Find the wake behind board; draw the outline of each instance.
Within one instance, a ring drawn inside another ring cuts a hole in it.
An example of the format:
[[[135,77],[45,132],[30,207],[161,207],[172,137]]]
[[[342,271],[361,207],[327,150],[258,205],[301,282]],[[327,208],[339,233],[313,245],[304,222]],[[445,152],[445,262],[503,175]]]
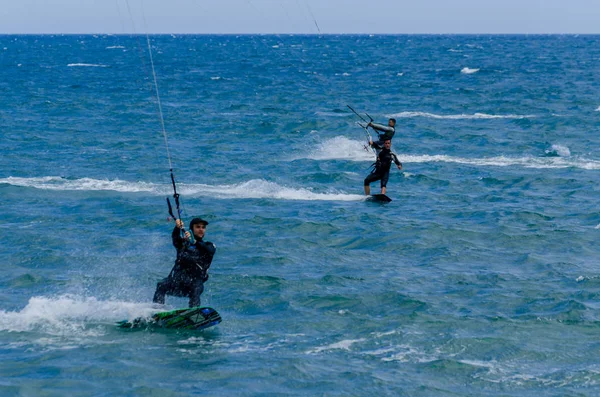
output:
[[[367,201],[377,202],[382,203],[388,203],[392,201],[387,195],[383,194],[375,194],[368,197],[367,196]]]
[[[131,321],[125,320],[118,322],[117,327],[127,329],[152,328],[181,329],[184,330],[201,330],[216,325],[223,320],[217,311],[209,307],[194,307],[192,308],[178,309],[170,311],[154,313],[150,318],[139,317]]]

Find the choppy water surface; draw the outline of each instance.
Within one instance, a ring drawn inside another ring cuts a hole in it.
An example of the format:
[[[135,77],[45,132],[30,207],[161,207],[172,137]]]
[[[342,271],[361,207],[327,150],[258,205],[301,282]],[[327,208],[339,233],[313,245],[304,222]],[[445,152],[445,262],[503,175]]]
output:
[[[0,118],[1,272],[0,279],[0,394],[9,396],[68,395],[245,395],[594,396],[600,392],[599,210],[600,154],[600,49],[597,36],[153,36],[151,40],[172,160],[187,220],[198,214],[210,220],[208,238],[219,247],[202,302],[219,310],[224,323],[202,333],[125,332],[114,327],[115,321],[153,313],[151,300],[156,282],[170,271],[174,257],[165,198],[172,193],[167,155],[152,88],[144,37],[128,36],[0,36]],[[347,104],[383,123],[390,116],[399,120],[393,148],[405,166],[402,171],[393,169],[387,191],[394,201],[386,206],[365,202],[361,187],[374,156],[363,149],[365,135]],[[168,307],[185,306],[185,299],[169,298]]]

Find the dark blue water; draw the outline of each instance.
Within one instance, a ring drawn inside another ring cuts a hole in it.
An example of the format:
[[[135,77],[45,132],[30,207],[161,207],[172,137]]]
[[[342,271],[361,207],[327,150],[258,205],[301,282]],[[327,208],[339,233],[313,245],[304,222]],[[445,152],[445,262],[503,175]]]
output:
[[[597,36],[160,36],[150,37],[173,168],[182,197],[185,221],[200,215],[211,222],[206,236],[218,246],[202,302],[219,310],[224,323],[200,333],[124,332],[114,322],[154,312],[151,300],[157,281],[168,274],[174,259],[165,197],[172,195],[166,146],[161,127],[144,36],[0,36],[0,198],[0,260],[0,394],[8,396],[219,395],[593,396],[600,394],[600,277],[598,272],[600,221],[600,43]],[[393,146],[405,168],[392,170],[388,188],[391,204],[365,203],[361,185],[375,156],[363,149],[365,135],[347,104],[383,123],[391,116],[399,120]],[[167,308],[186,306],[184,298],[168,298]]]

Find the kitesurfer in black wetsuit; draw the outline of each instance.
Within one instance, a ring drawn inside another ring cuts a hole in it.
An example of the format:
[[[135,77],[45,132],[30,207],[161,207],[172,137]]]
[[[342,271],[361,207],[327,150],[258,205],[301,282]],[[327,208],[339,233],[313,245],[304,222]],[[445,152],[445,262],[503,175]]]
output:
[[[370,195],[370,183],[380,180],[381,182],[381,194],[385,194],[391,165],[393,161],[399,170],[402,169],[402,165],[395,154],[391,150],[391,139],[388,138],[384,140],[383,147],[380,147],[377,142],[370,141],[369,145],[379,150],[373,171],[364,179],[364,190],[366,195]]]
[[[173,244],[177,250],[177,256],[175,264],[168,277],[157,283],[157,287],[152,302],[164,304],[166,294],[181,297],[189,297],[189,307],[195,307],[200,305],[200,296],[204,289],[204,283],[208,278],[208,271],[217,248],[214,244],[203,240],[208,222],[199,218],[194,218],[190,223],[189,228],[193,234],[193,240],[189,231],[185,231],[184,236],[181,235],[183,223],[180,219],[176,219],[176,225],[172,233]]]

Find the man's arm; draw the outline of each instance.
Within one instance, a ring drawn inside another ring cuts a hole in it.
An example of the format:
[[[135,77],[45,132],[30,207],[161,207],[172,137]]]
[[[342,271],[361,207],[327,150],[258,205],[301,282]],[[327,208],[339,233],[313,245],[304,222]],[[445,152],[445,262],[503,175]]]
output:
[[[392,159],[396,165],[397,165],[398,169],[402,169],[402,164],[397,157],[396,154],[392,153],[391,152],[392,158]]]
[[[380,150],[384,148],[377,142],[373,142],[375,141],[370,140],[369,145],[377,150]]]
[[[181,235],[181,229],[178,227],[176,225],[172,232],[172,241],[174,246],[177,250],[177,251],[181,250],[184,244],[184,240]]]
[[[183,248],[185,244],[189,242],[191,236],[189,231],[185,232],[183,237],[181,232],[184,228],[183,222],[179,219],[176,220],[176,225],[172,233],[172,240],[173,244],[178,251]]]
[[[371,122],[370,124],[369,122],[369,126],[373,128],[374,130],[387,134],[395,132],[395,131],[394,127],[390,127],[390,126]]]

